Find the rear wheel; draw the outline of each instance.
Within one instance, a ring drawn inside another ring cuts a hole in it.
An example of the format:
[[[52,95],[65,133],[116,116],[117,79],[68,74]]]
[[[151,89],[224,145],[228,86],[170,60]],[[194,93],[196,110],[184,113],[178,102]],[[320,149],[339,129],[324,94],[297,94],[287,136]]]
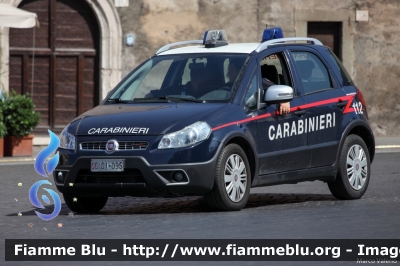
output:
[[[68,194],[64,193],[63,195],[65,201],[67,205],[73,212],[82,213],[94,213],[100,211],[105,205],[108,199],[108,197],[78,197],[71,194]]]
[[[251,177],[249,164],[246,155],[239,145],[231,144],[226,146],[219,157],[215,172],[214,185],[212,191],[205,195],[207,202],[213,209],[229,211],[242,209],[246,205],[249,195],[251,183]]]
[[[340,155],[338,172],[335,181],[328,183],[329,189],[334,196],[339,199],[357,199],[362,197],[367,189],[370,177],[370,159],[369,152],[362,138],[356,135],[349,135],[345,141]]]

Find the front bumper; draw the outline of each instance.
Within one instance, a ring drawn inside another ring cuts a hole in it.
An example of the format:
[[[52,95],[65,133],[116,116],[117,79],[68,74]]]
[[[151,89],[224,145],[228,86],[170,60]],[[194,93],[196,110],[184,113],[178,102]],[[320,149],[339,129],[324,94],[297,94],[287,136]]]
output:
[[[208,192],[212,189],[214,181],[214,171],[219,152],[219,142],[210,140],[193,147],[189,147],[177,150],[172,149],[158,152],[151,150],[135,152],[136,156],[130,156],[125,152],[111,156],[98,151],[91,154],[72,151],[60,150],[60,162],[53,173],[54,180],[57,188],[61,193],[71,194],[83,197],[106,196],[141,196],[158,197],[173,194],[201,195]],[[91,159],[125,159],[125,168],[124,172],[90,172]],[[203,162],[196,162],[199,157],[204,158],[204,153],[212,151],[212,155],[208,154],[208,160]],[[178,182],[173,178],[176,172],[180,172],[184,178]],[[165,163],[165,158],[171,158],[174,163]],[[150,158],[153,162],[151,163],[145,158]],[[195,161],[194,163],[188,163],[188,161]],[[180,156],[179,162],[175,163]],[[155,153],[160,153],[156,156],[155,157]]]

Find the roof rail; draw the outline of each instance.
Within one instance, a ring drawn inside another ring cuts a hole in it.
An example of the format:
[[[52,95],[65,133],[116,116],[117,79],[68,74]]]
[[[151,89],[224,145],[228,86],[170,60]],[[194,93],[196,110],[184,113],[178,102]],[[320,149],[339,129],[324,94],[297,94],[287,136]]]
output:
[[[262,51],[268,48],[269,45],[277,44],[286,42],[305,41],[309,41],[316,45],[323,45],[320,41],[314,38],[302,37],[294,37],[290,38],[280,38],[267,41],[266,41],[262,43],[257,47],[255,51],[258,52]]]
[[[175,46],[190,44],[203,44],[203,40],[191,40],[189,41],[184,41],[172,43],[164,46],[159,49],[156,53],[157,54],[159,54],[166,51]]]

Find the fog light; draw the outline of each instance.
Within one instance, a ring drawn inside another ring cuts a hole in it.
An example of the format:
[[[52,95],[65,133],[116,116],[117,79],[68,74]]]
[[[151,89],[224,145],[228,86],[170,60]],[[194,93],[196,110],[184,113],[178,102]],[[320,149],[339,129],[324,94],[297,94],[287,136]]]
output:
[[[178,182],[182,181],[183,179],[183,174],[180,172],[175,172],[174,176],[174,180]]]
[[[64,177],[63,172],[60,171],[56,173],[56,178],[58,182],[63,183],[64,181]]]

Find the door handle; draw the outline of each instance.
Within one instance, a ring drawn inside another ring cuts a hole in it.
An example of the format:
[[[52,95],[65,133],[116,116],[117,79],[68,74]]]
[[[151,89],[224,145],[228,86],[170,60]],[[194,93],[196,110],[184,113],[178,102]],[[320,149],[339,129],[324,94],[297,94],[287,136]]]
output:
[[[345,102],[346,101],[343,101],[339,102],[335,105],[338,107],[342,108],[346,106],[347,105],[347,101]]]
[[[295,115],[300,116],[304,115],[306,112],[306,110],[297,110],[299,111],[295,111]]]

